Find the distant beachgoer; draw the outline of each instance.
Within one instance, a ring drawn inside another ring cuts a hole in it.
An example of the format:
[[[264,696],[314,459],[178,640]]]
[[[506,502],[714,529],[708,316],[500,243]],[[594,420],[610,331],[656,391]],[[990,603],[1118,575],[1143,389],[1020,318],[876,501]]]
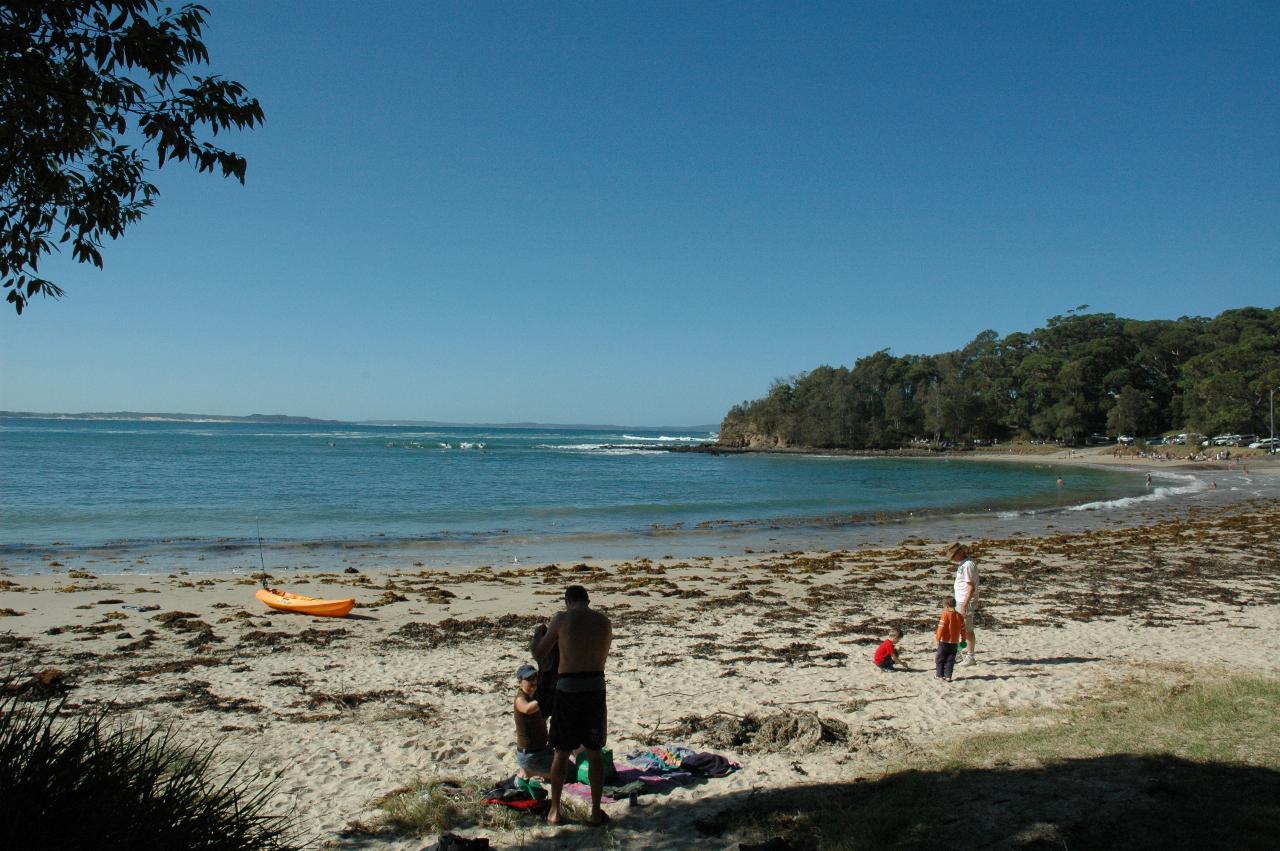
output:
[[[548,742],[547,722],[535,697],[539,679],[538,669],[529,664],[523,664],[516,672],[518,688],[514,701],[514,713],[517,745],[516,760],[519,768],[518,775],[523,778],[536,777],[549,778],[553,761],[553,752]]]
[[[1211,489],[1217,489],[1217,485],[1216,480],[1211,480]]]
[[[580,747],[589,763],[589,777],[592,803],[589,824],[600,825],[610,820],[600,807],[605,772],[601,752],[606,740],[607,708],[604,669],[612,641],[612,628],[607,616],[590,608],[588,592],[581,585],[567,587],[564,598],[566,609],[553,617],[534,655],[546,659],[557,646],[560,652],[555,711],[551,719],[549,741],[555,752],[551,770],[551,797],[547,823],[556,825],[564,821],[559,802],[571,753]]]
[[[901,641],[903,633],[900,629],[894,628],[889,631],[888,636],[878,647],[873,658],[874,664],[882,670],[889,671],[895,670],[895,665],[899,665],[905,670],[907,666],[901,660],[897,644]]]
[[[1152,485],[1152,476],[1149,472],[1146,476],[1146,487],[1150,488]]]
[[[1057,487],[1062,488],[1065,484],[1064,480],[1060,475],[1056,481]]]
[[[976,562],[972,559],[968,547],[958,542],[952,542],[944,551],[947,558],[957,566],[954,582],[954,596],[957,602],[956,607],[964,619],[966,631],[965,637],[968,643],[967,653],[961,664],[967,666],[976,664],[976,638],[974,630],[979,578]]]
[[[956,609],[956,599],[949,595],[945,600],[944,607],[935,635],[937,644],[935,658],[936,676],[948,682],[952,681],[959,643],[966,635],[966,620]]]

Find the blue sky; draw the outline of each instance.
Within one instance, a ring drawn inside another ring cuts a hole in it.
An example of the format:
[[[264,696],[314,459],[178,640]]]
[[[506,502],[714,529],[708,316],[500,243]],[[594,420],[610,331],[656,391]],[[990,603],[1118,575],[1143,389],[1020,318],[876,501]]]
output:
[[[0,316],[0,408],[49,411],[136,410],[487,421],[601,422],[668,425],[717,422],[731,404],[764,394],[771,379],[889,349],[896,354],[954,350],[983,330],[1028,330],[1078,305],[1138,318],[1213,315],[1232,306],[1280,305],[1280,7],[1273,3],[832,3],[303,3],[206,1],[214,71],[245,83],[266,108],[267,124],[228,142],[250,160],[246,187],[176,165],[155,174],[162,195],[153,213],[105,251],[105,272],[56,259],[46,267],[68,296]]]

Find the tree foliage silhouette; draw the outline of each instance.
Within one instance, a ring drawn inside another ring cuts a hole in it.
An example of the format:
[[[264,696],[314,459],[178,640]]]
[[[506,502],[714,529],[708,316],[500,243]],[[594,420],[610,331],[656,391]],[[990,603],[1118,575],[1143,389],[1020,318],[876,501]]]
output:
[[[1155,432],[1194,429],[1204,434],[1266,432],[1270,388],[1280,384],[1280,307],[1227,310],[1216,318],[1142,321],[1073,311],[1049,319],[1045,328],[1000,337],[986,330],[959,351],[895,357],[883,350],[857,360],[852,368],[822,366],[788,381],[776,381],[764,397],[733,407],[720,426],[720,442],[731,446],[893,449],[914,442],[961,444],[1019,437],[1078,444],[1096,432],[1144,437]]]
[[[64,290],[39,274],[41,258],[69,243],[74,259],[102,268],[102,240],[118,238],[153,205],[159,190],[146,179],[153,166],[145,154],[154,153],[156,169],[170,161],[191,162],[202,172],[215,170],[244,184],[246,159],[207,140],[224,130],[251,128],[265,120],[261,106],[239,82],[192,74],[192,69],[209,63],[202,32],[208,10],[196,4],[161,9],[155,0],[22,0],[0,3],[0,229],[0,276],[9,302],[20,315],[35,294],[58,298]]]

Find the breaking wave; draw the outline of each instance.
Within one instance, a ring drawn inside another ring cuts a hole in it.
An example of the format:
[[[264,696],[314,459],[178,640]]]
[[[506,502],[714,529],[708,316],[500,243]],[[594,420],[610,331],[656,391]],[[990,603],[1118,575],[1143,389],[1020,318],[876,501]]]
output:
[[[1158,486],[1153,488],[1150,493],[1135,496],[1091,502],[1070,506],[1067,510],[1074,511],[1108,509],[1121,509],[1200,492],[1208,487],[1204,480],[1192,475],[1168,473],[1159,473],[1159,478],[1178,480],[1181,484],[1169,486]]]

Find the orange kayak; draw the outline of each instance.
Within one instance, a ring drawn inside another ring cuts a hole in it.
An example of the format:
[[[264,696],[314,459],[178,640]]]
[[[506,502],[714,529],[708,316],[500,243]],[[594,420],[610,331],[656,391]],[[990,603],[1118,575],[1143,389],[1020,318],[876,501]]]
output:
[[[351,611],[355,604],[355,599],[319,599],[278,590],[263,588],[256,592],[255,597],[268,606],[277,610],[319,616],[344,617]]]

